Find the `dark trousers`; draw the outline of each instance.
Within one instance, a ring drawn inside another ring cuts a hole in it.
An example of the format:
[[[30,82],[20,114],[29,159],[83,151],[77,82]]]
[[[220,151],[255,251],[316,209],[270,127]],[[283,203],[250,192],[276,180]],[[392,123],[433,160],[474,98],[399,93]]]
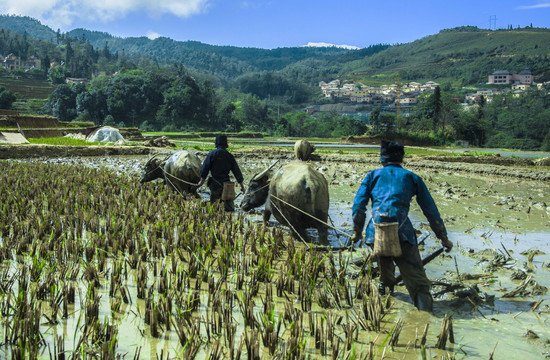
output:
[[[214,203],[217,201],[221,201],[224,203],[224,207],[225,211],[230,212],[234,211],[234,200],[221,200],[223,189],[224,188],[210,187],[210,203]]]
[[[402,276],[407,289],[415,306],[419,309],[431,312],[433,308],[433,300],[430,291],[431,281],[427,278],[417,245],[406,242],[400,242],[403,253],[401,257],[378,257],[380,272],[380,279],[383,285],[388,287],[392,287],[396,284],[395,273],[395,265],[397,265]]]

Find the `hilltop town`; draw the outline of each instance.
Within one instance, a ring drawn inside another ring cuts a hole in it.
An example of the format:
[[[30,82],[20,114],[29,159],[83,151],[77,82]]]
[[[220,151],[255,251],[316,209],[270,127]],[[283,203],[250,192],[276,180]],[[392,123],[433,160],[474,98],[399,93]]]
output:
[[[375,106],[383,106],[383,110],[400,113],[406,116],[409,110],[417,104],[419,96],[427,92],[432,92],[441,85],[433,81],[429,81],[423,84],[414,81],[403,83],[399,81],[393,84],[376,86],[352,83],[342,83],[337,79],[329,82],[321,81],[318,85],[324,97],[345,105],[340,107],[345,112],[354,112],[356,108],[370,105]],[[461,104],[467,106],[477,102],[482,95],[488,103],[492,101],[493,97],[507,91],[511,91],[515,93],[521,93],[533,86],[541,88],[547,83],[535,83],[530,70],[524,70],[519,73],[513,73],[506,70],[498,70],[488,76],[488,80],[486,84],[492,86],[487,88],[467,87],[463,89],[470,91],[465,94],[464,99],[454,98],[458,101],[462,100]],[[311,113],[334,110],[334,103],[325,105],[315,105],[307,107],[306,112]]]

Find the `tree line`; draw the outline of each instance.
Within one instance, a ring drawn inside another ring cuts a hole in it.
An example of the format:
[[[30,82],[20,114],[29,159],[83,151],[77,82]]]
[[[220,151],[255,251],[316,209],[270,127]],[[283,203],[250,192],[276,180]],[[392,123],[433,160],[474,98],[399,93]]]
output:
[[[91,121],[98,125],[111,125],[137,127],[147,131],[187,131],[196,130],[213,131],[254,131],[271,133],[283,136],[318,136],[322,137],[364,134],[367,126],[360,121],[335,114],[323,116],[318,120],[305,113],[293,114],[293,109],[289,105],[260,98],[253,94],[246,94],[234,89],[217,88],[207,79],[202,80],[194,78],[182,65],[168,68],[147,70],[124,70],[113,76],[100,76],[95,78],[88,84],[59,84],[44,106],[44,112],[55,116],[61,121]]]
[[[119,42],[107,34],[82,30],[64,34],[58,31],[45,40],[33,38],[15,31],[0,29],[0,54],[14,53],[24,59],[34,55],[42,60],[42,68],[20,75],[42,77],[57,85],[44,107],[44,113],[54,115],[62,121],[91,121],[98,125],[136,126],[144,130],[184,131],[193,130],[261,131],[280,136],[306,136],[333,137],[364,134],[367,129],[365,123],[334,113],[312,115],[297,110],[313,100],[320,101],[319,81],[337,77],[348,64],[358,64],[373,56],[371,64],[388,59],[376,55],[390,46],[376,45],[356,51],[292,49],[263,50],[212,46],[194,42],[186,43],[189,68],[168,55],[162,60],[173,64],[159,63],[160,57],[145,56],[135,49],[153,48],[158,52],[175,42],[165,38],[153,42],[138,37],[123,43],[131,49],[112,52],[113,45],[105,41],[101,47],[93,47],[90,37],[95,45],[107,38]],[[549,141],[547,91],[533,89],[520,96],[508,93],[496,97],[489,104],[482,97],[474,108],[464,109],[456,101],[462,94],[453,91],[450,85],[420,97],[418,104],[407,117],[382,112],[380,108],[370,109],[369,134],[379,134],[390,129],[411,134],[424,134],[441,144],[461,139],[479,146],[494,146],[525,149],[546,149]],[[547,62],[546,55],[532,55],[498,59],[516,67],[526,64],[535,69]],[[9,108],[16,98],[9,90],[0,89],[0,107]],[[471,68],[470,74],[462,74],[463,81],[477,81],[485,70]],[[94,78],[88,84],[65,84],[66,77]],[[425,75],[408,68],[400,74],[403,80]],[[502,44],[496,44],[484,52],[498,54],[505,50]],[[452,56],[459,58],[479,50],[466,48]],[[497,66],[495,57],[487,57],[487,67]],[[454,69],[442,67],[438,70],[445,72],[459,71],[460,67]],[[418,42],[431,47],[431,37]],[[531,51],[539,51],[535,43]],[[394,54],[402,47],[393,47]],[[50,63],[58,64],[50,68]]]
[[[491,102],[487,102],[486,98],[481,95],[473,106],[464,107],[456,101],[462,95],[448,91],[442,91],[438,86],[433,93],[428,93],[419,97],[418,102],[407,117],[381,112],[379,107],[372,111],[369,118],[371,133],[378,134],[389,131],[396,131],[406,134],[421,134],[426,135],[436,144],[448,144],[458,140],[467,140],[471,145],[483,147],[550,151],[550,87],[540,89],[533,86],[523,93],[516,93],[509,91],[493,97]]]

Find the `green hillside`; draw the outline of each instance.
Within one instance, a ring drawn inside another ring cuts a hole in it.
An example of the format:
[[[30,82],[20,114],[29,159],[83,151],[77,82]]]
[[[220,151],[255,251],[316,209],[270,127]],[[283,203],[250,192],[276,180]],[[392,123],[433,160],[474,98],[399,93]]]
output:
[[[550,81],[550,65],[548,61],[550,54],[550,29],[530,28],[492,31],[479,29],[474,27],[461,27],[452,29],[443,30],[439,33],[410,43],[394,46],[370,57],[346,63],[340,72],[343,78],[363,80],[379,80],[396,81],[397,77],[404,81],[420,81],[433,80],[439,82],[448,81],[463,84],[474,84],[487,81],[487,76],[495,70],[506,70],[518,72],[528,67],[535,76],[536,81]]]
[[[145,53],[149,59],[159,64],[182,64],[192,70],[214,76],[226,84],[237,77],[248,73],[266,71],[277,71],[303,60],[311,58],[322,58],[346,55],[355,51],[337,48],[314,48],[306,47],[280,48],[271,50],[256,48],[244,48],[229,46],[216,46],[194,41],[177,41],[164,37],[153,40],[143,37],[118,38],[105,33],[80,29],[71,30],[67,35],[77,39],[86,38],[94,48],[101,49],[107,45],[112,53],[123,53],[130,57],[142,57]]]
[[[272,49],[244,48],[229,46],[216,46],[193,41],[177,41],[163,37],[152,40],[145,37],[124,38],[116,37],[104,32],[75,29],[64,34],[59,34],[33,18],[0,15],[0,27],[36,38],[56,42],[60,37],[62,42],[68,38],[84,40],[100,52],[106,47],[113,54],[126,57],[126,67],[137,67],[146,60],[159,65],[181,64],[193,72],[205,75],[225,86],[232,86],[237,78],[263,72],[280,72],[281,76],[298,79],[308,87],[315,87],[317,81],[338,77],[345,80],[370,81],[390,83],[397,80],[422,82],[428,80],[459,85],[471,85],[487,81],[487,76],[495,70],[506,70],[517,72],[529,68],[537,81],[550,81],[550,67],[548,60],[550,49],[550,29],[540,28],[502,29],[494,31],[465,26],[443,30],[438,33],[409,43],[392,46],[386,45],[376,45],[360,50],[348,50],[336,48],[317,48],[301,47]]]
[[[52,85],[45,80],[29,78],[25,78],[9,76],[5,72],[0,72],[0,85],[11,91],[16,95],[17,99],[13,105],[13,109],[25,114],[34,113],[32,114],[41,113],[44,104],[49,96],[55,89]]]
[[[37,39],[53,41],[56,39],[56,32],[47,26],[42,24],[37,20],[27,16],[0,15],[0,27],[3,28],[20,33],[22,36],[25,32],[28,37],[32,37]]]

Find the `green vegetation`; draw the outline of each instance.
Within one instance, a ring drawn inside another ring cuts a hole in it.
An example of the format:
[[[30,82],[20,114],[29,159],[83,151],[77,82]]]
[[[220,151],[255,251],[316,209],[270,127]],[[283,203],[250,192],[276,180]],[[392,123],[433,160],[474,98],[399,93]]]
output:
[[[103,125],[139,127],[143,131],[182,132],[257,132],[284,137],[338,137],[364,135],[375,137],[399,137],[418,144],[435,145],[451,144],[456,140],[466,140],[475,146],[508,147],[522,149],[550,149],[550,134],[547,123],[548,96],[531,92],[516,99],[509,93],[488,105],[482,100],[473,111],[462,109],[457,103],[469,90],[460,87],[485,82],[488,75],[497,69],[520,71],[529,67],[537,81],[550,80],[550,68],[546,51],[550,46],[550,30],[536,28],[485,30],[470,26],[443,30],[439,33],[410,43],[392,46],[380,44],[356,51],[333,48],[286,48],[270,50],[209,45],[191,41],[179,42],[170,39],[116,38],[106,33],[77,29],[65,34],[57,32],[28,17],[1,16],[4,29],[0,29],[0,54],[17,53],[23,60],[34,55],[42,60],[43,68],[25,72],[21,70],[0,76],[0,83],[18,98],[9,105],[22,112],[50,114],[65,122],[77,121]],[[318,82],[335,79],[374,84],[433,80],[443,84],[434,95],[424,93],[408,117],[385,112],[378,108],[365,108],[370,114],[368,124],[333,113],[314,116],[302,112],[307,104],[331,102],[320,95]],[[65,77],[93,78],[89,84],[65,84]],[[50,63],[63,65],[49,67]]]
[[[487,104],[480,110],[482,118],[487,124],[487,142],[484,144],[489,147],[502,147],[525,150],[539,150],[550,151],[550,94],[545,90],[532,89],[519,96],[512,93],[505,94],[494,98],[492,102]]]
[[[425,37],[410,43],[393,46],[384,51],[370,57],[344,64],[340,74],[347,75],[341,78],[362,81],[374,80],[392,82],[397,82],[398,78],[404,83],[412,81],[423,82],[430,80],[443,84],[448,82],[457,86],[472,85],[487,81],[487,76],[497,70],[520,71],[527,68],[536,75],[538,81],[550,81],[550,70],[547,50],[550,46],[550,30],[537,28],[486,30],[473,27],[459,27],[443,30],[437,34]]]
[[[61,122],[63,127],[72,128],[77,128],[92,127],[96,125],[92,122],[88,121],[74,121],[70,122]]]
[[[79,146],[100,145],[104,145],[107,143],[95,142],[89,142],[85,140],[81,139],[77,139],[68,137],[52,137],[48,138],[32,138],[28,139],[31,144],[57,145],[74,146]]]
[[[482,95],[477,104],[465,108],[456,103],[454,94],[442,91],[421,96],[417,105],[406,118],[402,117],[396,118],[394,114],[385,114],[378,119],[374,111],[371,115],[371,124],[374,124],[369,131],[369,135],[378,138],[396,138],[406,140],[412,143],[428,145],[439,145],[450,144],[457,140],[465,140],[475,146],[518,149],[523,150],[539,150],[548,151],[550,147],[550,95],[547,89],[540,89],[533,88],[523,93],[505,92],[501,95],[494,97],[492,102],[487,103]]]
[[[0,109],[11,109],[13,103],[15,102],[16,98],[14,94],[9,90],[0,85]]]
[[[234,358],[244,352],[251,358],[258,359],[262,353],[274,358],[300,359],[312,354],[332,354],[336,358],[345,358],[352,346],[360,353],[372,353],[374,348],[390,349],[377,339],[391,328],[392,298],[380,297],[372,273],[372,258],[366,253],[361,267],[356,267],[343,255],[298,242],[283,233],[282,228],[261,226],[244,218],[241,212],[227,217],[218,205],[172,191],[161,184],[139,184],[135,178],[100,169],[52,164],[1,161],[0,166],[0,194],[9,194],[0,208],[0,259],[3,265],[0,328],[4,338],[0,354],[23,359],[39,359],[51,349],[80,358],[115,359],[134,352],[133,359],[140,359],[143,340],[148,342],[143,358],[170,358],[195,359],[211,353],[217,359]],[[366,343],[358,342],[358,337],[376,339]],[[315,334],[323,334],[317,342],[305,340],[315,338]],[[348,309],[357,309],[351,318]],[[402,344],[415,340],[411,339],[402,339]]]
[[[301,113],[289,113],[276,120],[275,125],[274,134],[278,136],[287,137],[340,137],[348,135],[357,135],[364,134],[368,127],[360,120],[342,116],[336,113],[321,114],[316,117],[304,112]]]

